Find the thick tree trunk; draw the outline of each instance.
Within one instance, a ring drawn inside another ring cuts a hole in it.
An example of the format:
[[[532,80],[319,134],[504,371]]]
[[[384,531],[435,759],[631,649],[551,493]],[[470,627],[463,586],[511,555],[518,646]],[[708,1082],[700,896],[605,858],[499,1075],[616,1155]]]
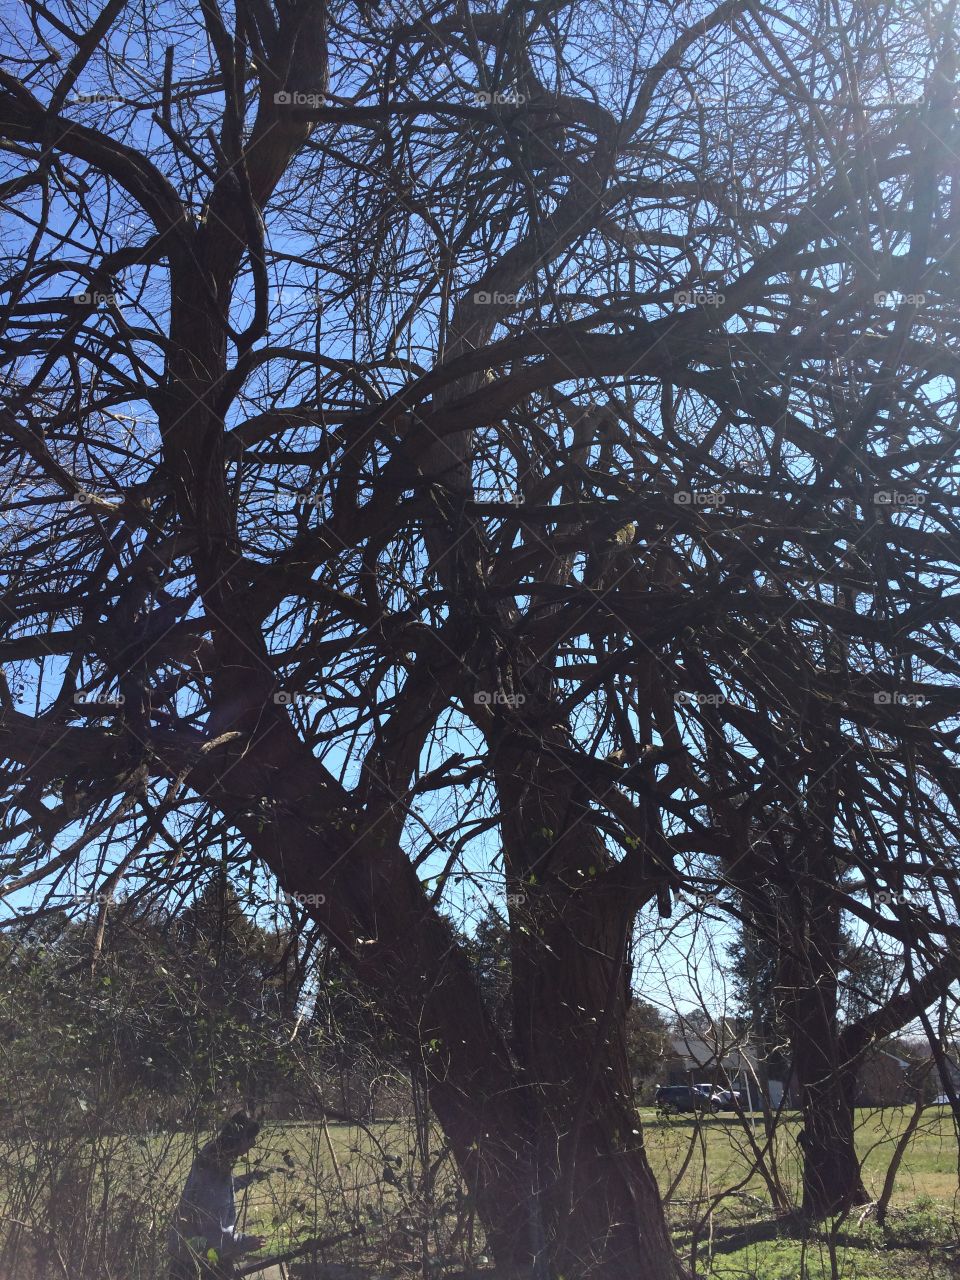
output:
[[[180,480],[178,499],[186,524],[197,530],[196,572],[205,605],[218,624],[213,629],[217,657],[216,700],[221,712],[208,729],[257,739],[255,755],[211,762],[210,793],[286,890],[316,899],[313,913],[374,997],[413,1064],[425,1072],[432,1104],[472,1194],[497,1263],[509,1269],[534,1263],[538,1275],[575,1280],[676,1280],[680,1273],[633,1107],[624,1029],[629,977],[624,954],[638,899],[609,882],[606,853],[594,827],[569,821],[570,775],[565,768],[528,762],[529,738],[520,751],[527,783],[543,793],[536,807],[522,800],[520,823],[506,823],[513,871],[535,865],[519,852],[541,830],[545,892],[535,891],[534,929],[518,936],[514,960],[518,1069],[485,1008],[464,953],[433,907],[399,846],[301,749],[284,710],[273,703],[272,667],[238,575],[235,518],[225,496],[222,422],[212,405],[226,366],[222,307],[230,271],[221,263],[194,304],[175,289],[174,326],[178,354],[170,370],[173,390],[164,428],[165,457]],[[456,594],[472,598],[478,615],[466,610],[464,623],[483,652],[497,620],[482,613],[475,562],[457,536],[458,553],[444,569]],[[506,798],[515,779],[500,788]]]
[[[313,761],[291,756],[263,765],[267,744],[261,739],[261,760],[216,773],[222,806],[288,892],[326,897],[311,912],[342,945],[342,952],[383,1012],[411,1060],[426,1072],[432,1106],[452,1148],[499,1266],[519,1273],[570,1280],[676,1280],[682,1274],[672,1248],[655,1179],[647,1162],[630,1093],[623,1024],[627,987],[624,940],[634,912],[628,896],[614,885],[582,895],[555,886],[548,891],[551,908],[542,912],[543,943],[515,953],[519,1068],[491,1021],[468,963],[445,924],[430,908],[414,870],[400,849],[387,849],[374,832],[358,839],[347,823],[322,822]],[[602,853],[596,835],[573,828],[567,847]],[[278,818],[265,822],[255,798],[269,794]]]
[[[530,1225],[536,1276],[570,1280],[675,1280],[684,1275],[671,1242],[658,1186],[646,1156],[627,1059],[625,1023],[629,991],[628,941],[639,905],[656,891],[652,883],[645,894],[619,875],[590,816],[584,783],[562,759],[571,746],[554,705],[549,676],[530,654],[513,652],[503,639],[511,633],[510,620],[486,596],[482,569],[487,557],[482,538],[464,512],[470,493],[464,455],[445,440],[446,459],[432,459],[425,469],[443,472],[445,483],[431,486],[438,519],[427,534],[432,561],[456,603],[464,663],[459,692],[466,703],[479,693],[520,693],[513,710],[483,727],[491,746],[500,811],[510,918],[515,1055],[524,1107],[525,1152],[520,1164],[529,1169],[532,1209]]]
[[[639,1119],[634,1108],[626,1048],[625,1022],[629,991],[628,940],[638,905],[637,891],[617,881],[608,855],[577,794],[580,784],[546,747],[531,754],[528,738],[514,750],[508,744],[500,752],[497,779],[503,817],[504,850],[513,894],[512,916],[515,1050],[530,1086],[535,1134],[535,1163],[538,1213],[543,1233],[543,1253],[557,1276],[611,1280],[645,1277],[655,1280],[675,1280],[682,1272],[670,1240],[658,1187],[646,1157]]]
[[[841,936],[839,914],[830,892],[831,878],[826,873],[808,879],[788,894],[789,918],[781,924],[789,930],[783,973],[785,993],[783,1007],[792,1054],[794,1087],[798,1090],[803,1122],[800,1140],[803,1158],[803,1187],[802,1212],[813,1219],[841,1214],[869,1199],[864,1189],[855,1144],[853,1103],[858,1062],[845,1051],[838,1023],[838,974],[841,962]]]
[[[497,1262],[505,1268],[528,1267],[533,1257],[531,1242],[532,1133],[522,1081],[518,1079],[509,1051],[491,1020],[467,960],[443,919],[431,909],[413,868],[401,850],[386,847],[374,833],[357,838],[349,821],[330,823],[317,814],[317,806],[301,788],[311,769],[311,761],[278,770],[273,790],[284,817],[265,824],[243,799],[245,771],[238,767],[232,784],[241,789],[232,802],[232,820],[287,892],[300,895],[376,1003],[410,1063],[427,1078],[431,1106],[449,1142]],[[252,780],[253,794],[261,794],[262,784]],[[286,799],[300,793],[296,806]]]
[[[842,1214],[855,1205],[868,1203],[869,1198],[863,1186],[855,1144],[853,1098],[856,1074],[854,1069],[838,1061],[830,1051],[837,1043],[836,1039],[818,1042],[817,1034],[827,1029],[810,1018],[809,1029],[795,1042],[794,1055],[803,1119],[803,1191],[802,1210],[806,1217],[820,1218]]]
[[[178,294],[175,310],[177,341],[164,439],[166,456],[182,481],[178,496],[186,522],[197,532],[197,574],[206,607],[217,623],[212,632],[219,662],[216,678],[220,717],[211,721],[211,732],[257,736],[257,752],[214,754],[195,776],[287,892],[300,894],[376,1001],[414,1066],[426,1072],[432,1105],[475,1202],[493,1254],[504,1267],[527,1266],[533,1258],[531,1222],[532,1128],[519,1081],[507,1048],[492,1025],[463,952],[428,900],[407,857],[301,747],[284,708],[274,704],[275,682],[256,619],[248,615],[242,582],[233,581],[237,547],[233,514],[224,495],[222,423],[211,408],[212,391],[224,371],[224,336],[214,282],[192,307]]]

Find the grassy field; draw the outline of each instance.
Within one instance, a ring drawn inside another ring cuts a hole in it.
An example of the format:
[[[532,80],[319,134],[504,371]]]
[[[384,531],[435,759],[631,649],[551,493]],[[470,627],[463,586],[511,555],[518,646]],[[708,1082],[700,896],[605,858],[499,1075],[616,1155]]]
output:
[[[940,1280],[960,1276],[960,1196],[958,1192],[958,1147],[950,1112],[931,1108],[925,1115],[901,1166],[888,1220],[882,1228],[858,1211],[833,1231],[802,1232],[788,1216],[774,1216],[765,1180],[754,1171],[751,1143],[736,1117],[710,1118],[696,1125],[690,1118],[661,1119],[651,1110],[642,1112],[647,1151],[663,1191],[672,1188],[669,1211],[679,1251],[700,1275],[727,1280]],[[250,1190],[244,1204],[245,1229],[267,1235],[272,1246],[282,1246],[307,1232],[333,1230],[348,1218],[359,1217],[381,1241],[386,1231],[396,1261],[429,1240],[432,1253],[449,1246],[449,1227],[455,1208],[453,1173],[441,1168],[431,1203],[424,1198],[414,1125],[398,1122],[373,1125],[366,1130],[340,1125],[297,1124],[265,1129],[257,1150],[258,1165],[270,1173],[270,1180]],[[858,1112],[858,1138],[867,1189],[875,1198],[880,1192],[893,1148],[907,1117],[903,1111],[891,1109]],[[792,1200],[798,1194],[797,1122],[789,1118],[782,1123],[774,1148],[777,1176]],[[446,1233],[434,1233],[429,1224],[439,1218],[448,1222]],[[431,1135],[430,1161],[440,1152],[439,1136]],[[763,1147],[764,1135],[758,1118],[755,1139]],[[186,1170],[169,1170],[175,1181]]]
[[[654,1112],[643,1112],[649,1155],[663,1189],[673,1184],[692,1143],[694,1153],[671,1198],[670,1211],[678,1250],[700,1273],[725,1280],[823,1280],[827,1277],[861,1280],[942,1280],[960,1275],[960,1206],[957,1141],[950,1111],[932,1107],[924,1116],[900,1167],[887,1221],[882,1228],[859,1209],[831,1230],[805,1232],[789,1220],[773,1216],[768,1189],[760,1174],[749,1176],[753,1150],[741,1125],[732,1118],[708,1119],[698,1126],[685,1119],[658,1120]],[[894,1147],[908,1116],[898,1108],[857,1112],[857,1135],[867,1191],[875,1198],[880,1194]],[[795,1203],[799,1194],[800,1168],[796,1138],[798,1121],[788,1118],[778,1132],[775,1148],[776,1167],[782,1183]],[[761,1148],[765,1137],[759,1122],[755,1136]],[[706,1212],[715,1199],[714,1213]]]
[[[699,1127],[686,1118],[658,1119],[654,1110],[641,1110],[649,1156],[662,1188],[674,1179],[691,1140],[695,1139],[695,1153],[676,1193],[677,1198],[701,1196],[741,1181],[753,1163],[751,1146],[741,1124],[732,1116],[705,1119]],[[892,1203],[901,1206],[926,1196],[953,1204],[958,1188],[958,1150],[952,1115],[948,1108],[928,1108],[901,1166]],[[908,1116],[899,1108],[857,1111],[857,1145],[864,1163],[864,1180],[868,1191],[875,1197],[880,1193],[893,1149]],[[796,1135],[800,1126],[795,1118],[787,1117],[779,1125],[775,1149],[776,1163],[785,1186],[794,1198],[798,1194],[800,1171]],[[742,1191],[764,1198],[767,1193],[763,1179],[756,1173]],[[756,1117],[755,1137],[761,1148],[765,1140],[760,1116]]]

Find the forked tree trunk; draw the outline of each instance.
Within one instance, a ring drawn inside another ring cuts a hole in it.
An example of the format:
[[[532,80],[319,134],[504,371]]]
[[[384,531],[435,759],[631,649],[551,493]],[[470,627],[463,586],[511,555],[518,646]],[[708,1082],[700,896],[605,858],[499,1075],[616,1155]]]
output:
[[[678,1280],[682,1273],[671,1245],[657,1185],[646,1158],[632,1099],[623,1032],[628,979],[623,943],[634,910],[623,886],[581,895],[554,885],[540,911],[542,940],[515,952],[516,1053],[511,1055],[483,1004],[474,975],[449,929],[428,905],[415,871],[400,849],[386,848],[375,834],[359,840],[346,824],[323,826],[310,776],[314,762],[287,757],[257,775],[240,764],[228,774],[233,797],[218,797],[260,858],[274,871],[288,892],[326,896],[311,912],[344,947],[344,956],[378,1004],[410,1060],[426,1073],[431,1103],[474,1200],[493,1255],[505,1272],[563,1280]],[[564,857],[578,849],[585,876],[601,848],[595,832],[572,829]],[[268,822],[251,810],[250,797],[263,794],[268,776],[284,821]]]
[[[638,908],[656,891],[620,880],[593,821],[583,783],[562,759],[569,744],[544,670],[534,659],[503,644],[511,623],[487,599],[480,568],[487,554],[480,532],[464,514],[471,492],[465,442],[446,439],[442,450],[423,469],[444,479],[430,486],[437,516],[426,534],[432,561],[456,604],[464,662],[460,691],[465,701],[480,692],[491,693],[505,677],[520,698],[512,711],[487,728],[499,802],[510,919],[514,1027],[513,1048],[518,1067],[517,1087],[524,1101],[522,1165],[530,1177],[530,1236],[537,1280],[678,1280],[684,1274],[671,1242],[659,1190],[645,1153],[626,1052],[626,1016],[630,986],[626,947]]]
[[[392,1030],[407,1061],[426,1079],[431,1106],[448,1141],[498,1264],[505,1268],[526,1267],[531,1263],[531,1132],[523,1087],[503,1041],[484,1006],[476,979],[445,922],[430,908],[414,870],[401,850],[382,847],[377,839],[357,838],[346,822],[325,825],[301,790],[297,814],[288,811],[282,822],[266,823],[243,802],[243,789],[260,791],[239,766],[231,778],[238,794],[223,805],[253,849],[287,892],[303,895],[308,911],[326,930]],[[310,771],[310,761],[278,771],[275,792],[283,806],[287,793],[296,794]]]
[[[500,757],[502,811],[521,775],[539,798],[532,806],[525,796],[503,830],[513,872],[542,864],[544,893],[531,889],[531,927],[525,935],[514,928],[515,1059],[492,1024],[465,955],[427,898],[409,859],[358,812],[295,740],[285,713],[274,705],[269,663],[256,620],[246,609],[242,582],[234,581],[235,521],[225,498],[222,426],[206,394],[224,375],[225,340],[216,298],[227,295],[225,266],[211,282],[210,297],[191,307],[178,293],[174,329],[179,355],[170,371],[176,388],[164,433],[165,455],[182,481],[178,501],[198,533],[197,576],[206,605],[216,619],[230,618],[230,625],[214,627],[219,702],[227,708],[223,727],[257,737],[256,761],[238,756],[228,768],[211,756],[208,791],[287,891],[325,899],[311,910],[382,1010],[412,1064],[425,1073],[432,1105],[471,1193],[498,1264],[509,1269],[535,1264],[539,1280],[677,1280],[682,1274],[669,1238],[659,1192],[643,1148],[624,1044],[629,980],[625,944],[640,900],[635,889],[590,883],[609,872],[604,846],[593,824],[570,818],[571,774],[523,745],[518,758]],[[455,596],[475,590],[475,571],[459,536],[457,553],[444,569]],[[467,614],[463,624],[486,646],[485,620]]]

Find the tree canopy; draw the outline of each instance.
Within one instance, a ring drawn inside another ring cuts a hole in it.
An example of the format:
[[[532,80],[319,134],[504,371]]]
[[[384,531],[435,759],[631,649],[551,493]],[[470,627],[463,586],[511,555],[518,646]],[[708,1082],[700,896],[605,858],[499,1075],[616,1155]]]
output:
[[[663,916],[710,893],[723,910],[767,921],[771,895],[785,897],[797,1026],[836,960],[842,924],[890,940],[901,966],[889,1000],[865,1013],[844,1052],[903,1026],[957,977],[957,301],[960,206],[953,6],[573,3],[467,7],[246,0],[154,9],[28,1],[7,31],[0,97],[8,230],[2,250],[0,464],[4,469],[2,708],[4,895],[14,907],[70,889],[100,895],[182,895],[208,871],[214,845],[259,894],[270,879],[339,948],[431,1085],[431,1098],[502,1257],[526,1257],[539,1232],[558,1271],[615,1276],[640,1237],[657,1276],[674,1274],[655,1191],[631,1117],[625,1039],[630,929],[648,903]],[[512,1021],[497,1023],[449,917],[469,887],[508,905]],[[632,1191],[612,1187],[611,1160],[631,1169]],[[807,922],[830,925],[812,954]]]

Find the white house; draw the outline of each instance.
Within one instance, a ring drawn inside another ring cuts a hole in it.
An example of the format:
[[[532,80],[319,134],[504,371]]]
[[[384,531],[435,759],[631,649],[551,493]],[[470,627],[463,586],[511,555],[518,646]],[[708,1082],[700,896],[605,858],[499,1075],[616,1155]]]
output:
[[[670,1055],[666,1061],[667,1082],[672,1084],[703,1083],[740,1090],[753,1107],[757,1105],[765,1092],[771,1107],[777,1108],[782,1100],[784,1089],[783,1081],[768,1080],[748,1031],[738,1032],[730,1020],[724,1019],[697,1028],[683,1018],[679,1018],[677,1028],[670,1036]]]

